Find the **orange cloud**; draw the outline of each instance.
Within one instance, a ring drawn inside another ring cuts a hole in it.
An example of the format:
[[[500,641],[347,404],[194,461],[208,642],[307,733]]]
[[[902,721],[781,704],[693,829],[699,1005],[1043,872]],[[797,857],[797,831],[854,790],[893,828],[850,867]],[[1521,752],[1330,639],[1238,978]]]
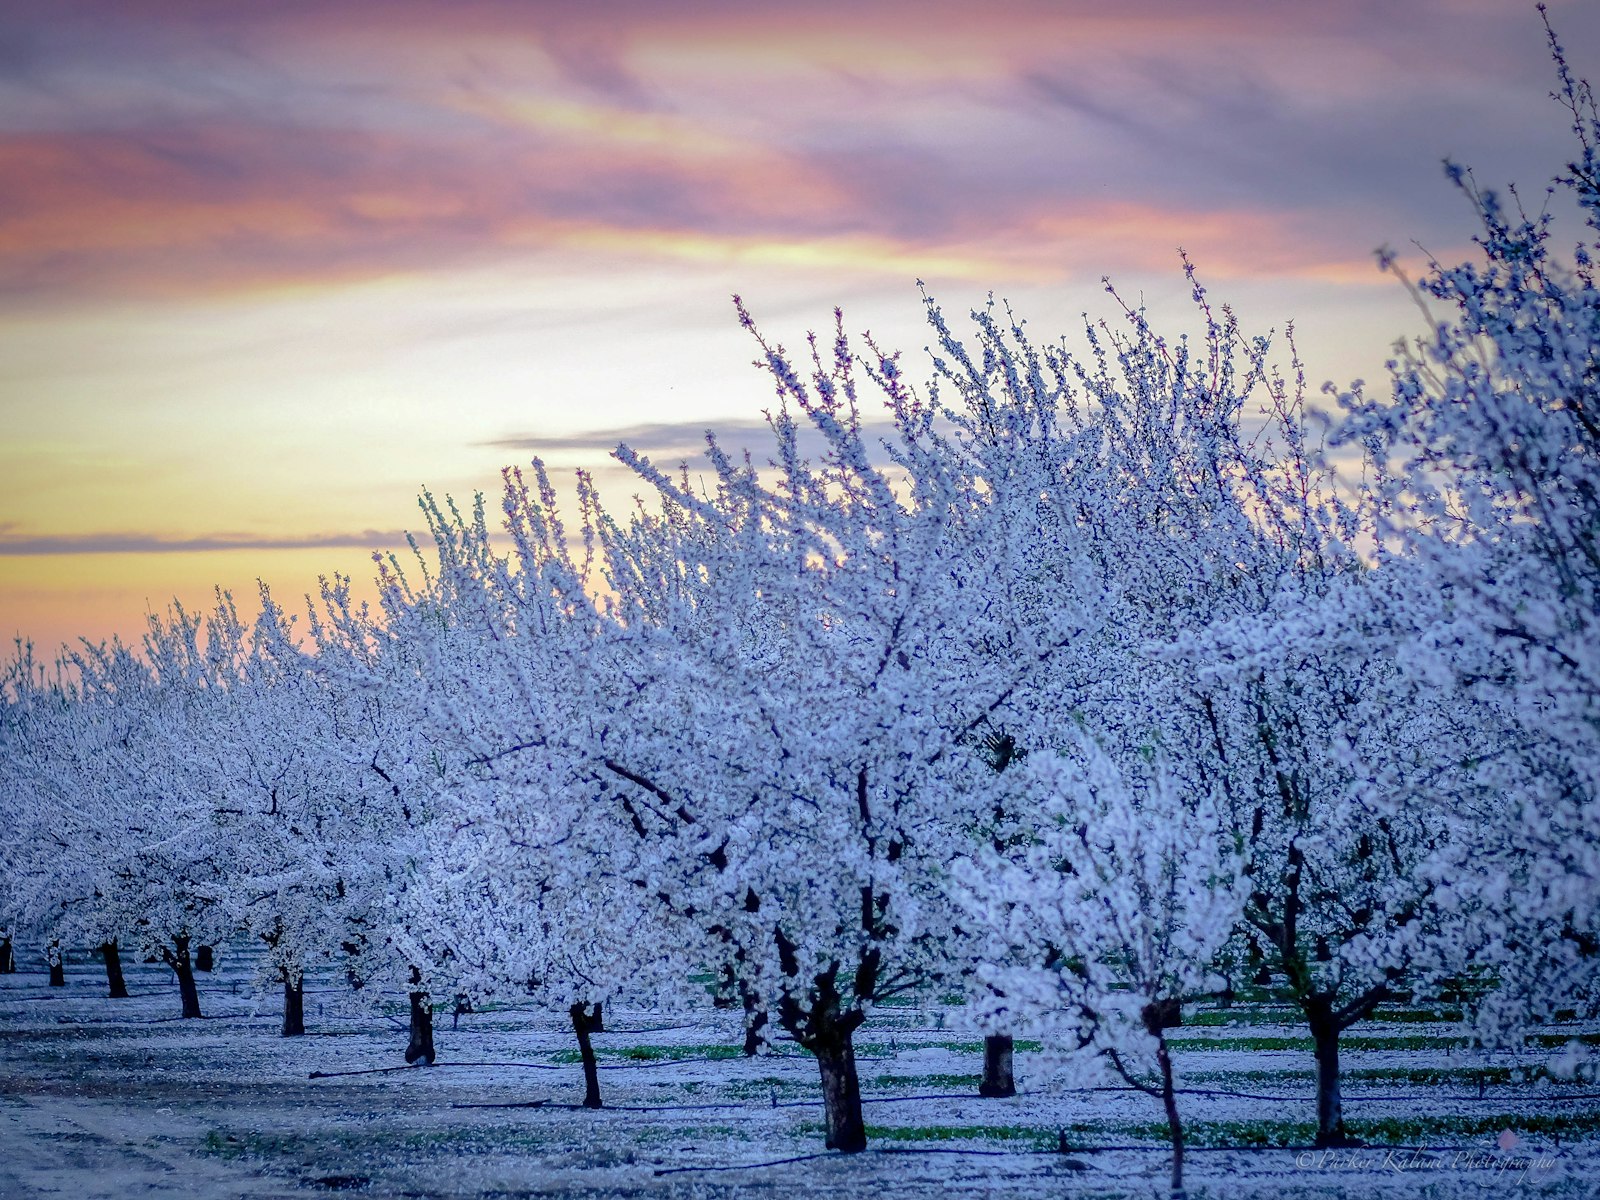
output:
[[[99,1],[65,6],[86,60],[134,71],[91,84],[76,61],[67,105],[0,136],[0,293],[25,304],[50,295],[203,293],[292,282],[312,285],[484,263],[526,246],[572,246],[607,254],[980,279],[997,285],[1166,262],[1174,245],[1189,245],[1216,273],[1362,281],[1371,243],[1427,231],[1378,227],[1357,247],[1341,242],[1350,205],[1302,171],[1272,167],[1275,191],[1243,192],[1229,172],[1272,162],[1276,137],[1288,145],[1303,131],[1270,127],[1209,157],[1204,137],[1270,112],[1309,39],[1358,31],[1381,10],[1375,3],[1305,8],[1250,0],[1200,6],[1181,0],[1140,0],[1108,9],[1084,0],[970,6],[941,0],[873,6],[829,0],[802,11],[777,3],[531,5],[502,0],[253,6]],[[1338,181],[1363,179],[1367,141],[1321,105],[1358,103],[1380,53],[1372,48],[1323,68],[1279,107],[1315,115],[1325,141],[1308,163]],[[217,44],[241,47],[242,78],[219,98],[209,74]],[[112,48],[112,34],[150,41],[151,59]]]
[[[861,200],[842,171],[872,170],[870,164],[823,169],[813,160],[707,133],[688,123],[572,104],[513,110],[511,118],[558,131],[556,142],[512,139],[476,153],[383,135],[208,126],[143,140],[97,133],[0,138],[0,280],[13,295],[56,290],[162,292],[338,280],[478,262],[516,249],[570,247],[628,258],[742,262],[891,277],[948,276],[1002,285],[1169,263],[1173,247],[1186,244],[1215,275],[1282,275],[1345,282],[1367,277],[1367,251],[1331,255],[1301,217],[1267,210],[1177,208],[1130,200],[1063,197],[1057,204],[1020,203],[997,216],[992,205],[954,207],[921,230],[904,229],[892,189]],[[579,130],[593,134],[576,147],[567,142]]]

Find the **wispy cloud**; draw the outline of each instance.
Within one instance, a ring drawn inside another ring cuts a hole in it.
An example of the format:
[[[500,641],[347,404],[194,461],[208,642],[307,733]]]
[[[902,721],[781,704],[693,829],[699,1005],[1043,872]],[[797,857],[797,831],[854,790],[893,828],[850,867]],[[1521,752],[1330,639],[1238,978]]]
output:
[[[0,59],[0,224],[0,290],[18,302],[52,292],[142,294],[326,282],[471,265],[531,249],[568,246],[625,260],[721,259],[826,271],[1032,281],[1123,271],[1203,230],[1234,270],[1263,276],[1328,278],[1326,263],[1415,235],[1439,242],[1437,156],[1496,143],[1537,178],[1558,164],[1559,120],[1513,137],[1542,102],[1543,86],[1521,98],[1482,84],[1493,68],[1521,73],[1542,54],[1534,21],[1509,45],[1510,17],[1451,4],[1444,23],[1431,0],[1400,12],[1391,5],[1284,6],[1247,0],[1204,6],[1156,0],[1120,5],[1013,3],[982,11],[951,4],[825,5],[711,4],[680,12],[649,4],[386,3],[381,21],[368,6],[301,3],[235,13],[201,4],[131,5],[66,3],[61,21],[13,20],[14,63]],[[1600,19],[1570,7],[1559,15],[1578,38]],[[1082,242],[1050,238],[1062,219],[1091,231]],[[849,37],[818,18],[849,14]]]
[[[261,551],[333,548],[354,548],[381,551],[405,545],[406,532],[398,530],[365,530],[360,532],[265,536],[240,533],[219,533],[183,536],[135,532],[96,532],[50,535],[29,535],[16,533],[14,525],[0,529],[0,557],[108,554],[148,554],[251,550]]]
[[[722,438],[771,436],[765,421],[740,420],[686,421],[639,424],[611,429],[563,434],[511,434],[477,443],[482,446],[509,451],[548,454],[576,452],[588,454],[607,454],[623,443],[648,452],[665,452],[681,450],[704,450],[707,433],[714,430]]]
[[[748,450],[757,461],[764,461],[774,447],[772,430],[764,420],[716,420],[649,423],[604,430],[559,435],[513,434],[479,443],[485,447],[544,456],[579,454],[592,461],[624,444],[639,452],[657,457],[678,455],[698,462],[707,449],[707,434],[714,435],[719,445],[733,454]],[[802,417],[797,420],[797,440],[803,455],[819,454],[825,447],[825,438]],[[887,421],[864,420],[860,426],[869,446],[893,435],[893,424]]]

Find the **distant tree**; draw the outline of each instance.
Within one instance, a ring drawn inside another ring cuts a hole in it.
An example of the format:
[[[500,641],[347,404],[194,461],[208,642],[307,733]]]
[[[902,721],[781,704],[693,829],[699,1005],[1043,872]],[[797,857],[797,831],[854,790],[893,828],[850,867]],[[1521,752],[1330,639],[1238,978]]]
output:
[[[224,941],[234,928],[227,906],[230,828],[237,813],[228,800],[231,764],[217,751],[219,720],[241,669],[243,630],[229,598],[219,595],[216,607],[203,617],[176,606],[166,615],[149,617],[140,655],[121,643],[83,646],[69,657],[74,686],[61,715],[65,739],[54,744],[59,756],[40,777],[50,781],[52,861],[39,874],[56,888],[64,939],[94,945],[125,944],[142,957],[155,957],[173,968],[185,1017],[201,1016],[192,950]]]
[[[396,564],[389,563],[379,578],[384,588],[381,610],[352,603],[348,578],[325,579],[319,603],[311,609],[308,633],[314,650],[319,726],[328,736],[313,736],[317,777],[325,782],[312,799],[319,808],[330,808],[340,832],[337,841],[318,844],[317,876],[332,880],[340,948],[352,986],[393,985],[407,996],[410,1017],[405,1061],[431,1065],[436,1056],[433,1022],[434,997],[427,961],[419,954],[409,923],[415,910],[408,898],[428,862],[438,800],[445,781],[458,762],[449,745],[436,739],[428,717],[426,644],[417,626],[443,619],[439,606],[412,595]]]
[[[1181,1023],[1182,1002],[1216,990],[1212,959],[1233,935],[1243,907],[1243,861],[1211,795],[1190,792],[1158,762],[1127,776],[1091,744],[1080,749],[1075,762],[1053,754],[1034,754],[1022,770],[1035,785],[1023,793],[1034,801],[1020,816],[1029,837],[966,862],[957,870],[957,883],[971,918],[988,930],[1006,955],[980,967],[978,1000],[988,1021],[1041,1029],[1054,1046],[1102,1056],[1129,1085],[1161,1100],[1173,1149],[1171,1195],[1183,1197],[1184,1135],[1177,1103],[1177,1084],[1165,1031]]]

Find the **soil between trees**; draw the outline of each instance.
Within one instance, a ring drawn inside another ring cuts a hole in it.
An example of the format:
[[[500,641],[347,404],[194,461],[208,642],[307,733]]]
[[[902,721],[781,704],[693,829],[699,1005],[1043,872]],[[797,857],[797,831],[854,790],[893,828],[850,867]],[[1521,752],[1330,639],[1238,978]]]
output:
[[[741,1056],[739,1023],[716,1011],[668,1014],[607,1008],[605,1033],[593,1033],[606,1108],[587,1111],[568,1013],[487,1007],[438,1028],[438,1066],[312,1079],[310,1074],[403,1066],[408,1011],[404,993],[385,998],[388,1012],[321,979],[307,981],[305,1038],[284,1038],[271,982],[254,989],[250,961],[225,951],[200,985],[207,1018],[183,1021],[169,969],[126,963],[130,999],[111,1001],[100,964],[68,957],[66,987],[49,989],[44,966],[0,978],[0,1191],[9,1197],[303,1197],[322,1193],[396,1197],[625,1196],[1117,1197],[1157,1195],[1168,1171],[1160,1107],[1137,1093],[1074,1091],[1027,1041],[1018,1041],[1016,1097],[981,1099],[982,1037],[959,1027],[960,1009],[934,1004],[879,1010],[857,1036],[870,1149],[853,1157],[824,1153],[816,1063],[791,1043],[759,1059]],[[1364,1149],[1319,1159],[1298,1148],[1216,1148],[1298,1140],[1316,1116],[1308,1050],[1237,1048],[1245,1036],[1283,1040],[1302,1035],[1287,1014],[1260,1003],[1175,1030],[1177,1072],[1194,1087],[1249,1095],[1186,1094],[1180,1099],[1196,1144],[1187,1165],[1191,1196],[1492,1196],[1522,1183],[1539,1195],[1594,1196],[1600,1182],[1600,1088],[1547,1079],[1548,1049],[1491,1060],[1453,1047],[1451,1026],[1425,1020],[1374,1024],[1361,1031],[1394,1042],[1349,1052],[1346,1117],[1353,1130],[1436,1148],[1430,1154]]]

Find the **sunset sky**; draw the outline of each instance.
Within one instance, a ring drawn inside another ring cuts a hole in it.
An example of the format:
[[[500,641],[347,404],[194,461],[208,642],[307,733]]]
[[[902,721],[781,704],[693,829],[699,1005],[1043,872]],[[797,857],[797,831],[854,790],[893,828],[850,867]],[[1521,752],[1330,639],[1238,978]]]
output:
[[[1474,226],[1439,168],[1447,154],[1473,166],[1485,185],[1520,179],[1533,204],[1568,152],[1543,33],[1532,4],[1502,0],[1244,0],[655,2],[55,0],[0,9],[0,629],[41,642],[138,634],[146,609],[205,600],[215,583],[249,595],[260,575],[288,602],[330,570],[369,576],[369,552],[420,526],[416,492],[496,491],[499,467],[540,454],[558,469],[602,465],[619,437],[678,459],[713,425],[751,438],[770,396],[728,299],[737,290],[772,337],[794,346],[840,303],[850,324],[904,350],[923,375],[918,277],[956,315],[993,293],[1010,298],[1038,334],[1071,333],[1082,312],[1111,316],[1102,274],[1170,321],[1185,322],[1179,245],[1254,331],[1296,321],[1312,379],[1380,378],[1390,342],[1419,325],[1402,289],[1373,265],[1376,246],[1463,256]],[[1600,5],[1571,0],[1550,9],[1578,70],[1600,75]],[[601,482],[620,501],[633,487],[615,468]]]

